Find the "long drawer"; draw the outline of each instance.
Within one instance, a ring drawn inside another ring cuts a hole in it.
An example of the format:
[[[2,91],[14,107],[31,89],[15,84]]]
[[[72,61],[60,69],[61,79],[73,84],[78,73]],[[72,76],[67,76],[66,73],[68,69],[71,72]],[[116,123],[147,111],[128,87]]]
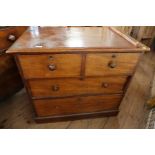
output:
[[[124,86],[127,80],[127,77],[123,77],[116,76],[118,77],[108,77],[88,78],[81,80],[77,78],[71,78],[57,79],[53,79],[33,80],[29,80],[29,84],[31,89],[32,95],[34,97],[45,97],[50,96],[54,97],[78,95],[83,94],[93,94],[116,93],[122,93],[123,91]]]
[[[88,54],[86,60],[86,76],[101,76],[118,75],[128,75],[133,73],[135,67],[138,60],[140,56],[140,54],[138,53],[115,53],[105,54],[107,53],[101,54],[97,54],[98,53],[94,54]]]
[[[33,104],[34,104],[37,116],[42,117],[51,116],[66,115],[80,113],[99,112],[106,110],[114,110],[118,109],[118,107],[122,98],[122,95],[104,95],[100,96],[94,96],[82,97],[78,97],[59,99],[53,99],[37,100],[33,100]]]
[[[80,76],[81,64],[81,55],[79,54],[46,54],[44,55],[19,55],[18,58],[22,68],[23,72],[25,78],[47,78],[64,77],[78,77]]]

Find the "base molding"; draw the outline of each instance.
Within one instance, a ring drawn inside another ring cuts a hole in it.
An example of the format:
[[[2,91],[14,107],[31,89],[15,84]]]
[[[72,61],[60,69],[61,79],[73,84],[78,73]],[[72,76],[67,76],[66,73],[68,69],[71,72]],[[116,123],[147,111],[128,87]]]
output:
[[[115,110],[110,110],[98,112],[88,113],[75,114],[67,115],[56,116],[40,117],[35,117],[34,119],[36,123],[46,123],[53,122],[68,121],[82,119],[91,118],[95,118],[107,116],[113,116],[117,115],[119,111],[118,109],[113,109]]]

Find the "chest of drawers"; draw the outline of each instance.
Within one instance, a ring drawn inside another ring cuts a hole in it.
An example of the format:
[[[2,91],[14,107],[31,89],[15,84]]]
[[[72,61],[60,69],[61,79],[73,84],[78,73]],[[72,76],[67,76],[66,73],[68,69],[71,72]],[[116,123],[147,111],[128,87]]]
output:
[[[13,57],[12,56],[5,53],[5,52],[22,34],[27,28],[28,27],[22,26],[4,26],[0,26],[0,102],[3,101],[17,92],[24,87],[21,79],[15,62]]]
[[[34,28],[30,27],[7,52],[14,55],[24,82],[31,101],[34,107],[35,115],[35,119],[37,122],[66,120],[90,117],[95,117],[115,115],[118,113],[120,104],[132,76],[134,72],[139,59],[142,53],[150,49],[136,41],[132,38],[121,33],[114,28],[106,27],[36,27]]]

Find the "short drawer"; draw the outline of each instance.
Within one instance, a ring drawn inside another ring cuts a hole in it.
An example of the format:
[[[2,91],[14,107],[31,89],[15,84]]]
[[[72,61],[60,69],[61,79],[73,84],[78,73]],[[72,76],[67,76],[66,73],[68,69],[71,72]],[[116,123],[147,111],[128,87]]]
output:
[[[54,54],[52,55],[46,54],[44,55],[19,55],[18,58],[24,74],[25,79],[26,78],[47,78],[64,77],[78,77],[80,76],[81,62],[81,55],[79,54]]]
[[[124,86],[127,80],[127,77],[122,77],[108,77],[88,78],[81,80],[77,78],[73,78],[57,79],[53,79],[33,80],[29,80],[29,84],[31,89],[32,95],[34,97],[45,97],[50,96],[55,97],[64,96],[68,96],[84,94],[97,94],[102,93],[100,94],[109,93],[122,93],[123,91]]]
[[[73,98],[57,99],[35,100],[33,101],[37,115],[38,116],[42,117],[49,116],[64,115],[80,113],[84,113],[99,112],[106,110],[114,110],[118,109],[120,103],[122,98],[122,95],[108,95],[104,96],[104,95],[102,96],[93,96],[83,97]]]
[[[137,63],[138,59],[140,56],[140,54],[138,53],[114,53],[108,54],[104,53],[106,54],[88,54],[86,60],[86,76],[99,76],[116,75],[127,75],[132,74]]]

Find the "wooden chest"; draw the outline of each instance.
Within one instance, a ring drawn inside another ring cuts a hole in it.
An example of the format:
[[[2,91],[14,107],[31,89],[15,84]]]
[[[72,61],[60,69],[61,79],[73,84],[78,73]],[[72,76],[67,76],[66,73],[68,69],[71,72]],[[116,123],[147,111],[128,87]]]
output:
[[[120,104],[130,79],[134,72],[137,64],[142,52],[149,51],[149,48],[136,41],[132,38],[121,33],[114,28],[106,27],[30,27],[7,52],[14,55],[25,84],[28,93],[35,110],[35,119],[37,122],[48,121],[53,121],[75,119],[89,117],[109,115],[115,115],[118,113]]]
[[[17,67],[13,57],[14,56],[6,54],[5,52],[18,38],[27,28],[26,26],[5,26],[1,27],[0,25],[0,102],[14,94],[18,91],[23,88],[23,84]]]

